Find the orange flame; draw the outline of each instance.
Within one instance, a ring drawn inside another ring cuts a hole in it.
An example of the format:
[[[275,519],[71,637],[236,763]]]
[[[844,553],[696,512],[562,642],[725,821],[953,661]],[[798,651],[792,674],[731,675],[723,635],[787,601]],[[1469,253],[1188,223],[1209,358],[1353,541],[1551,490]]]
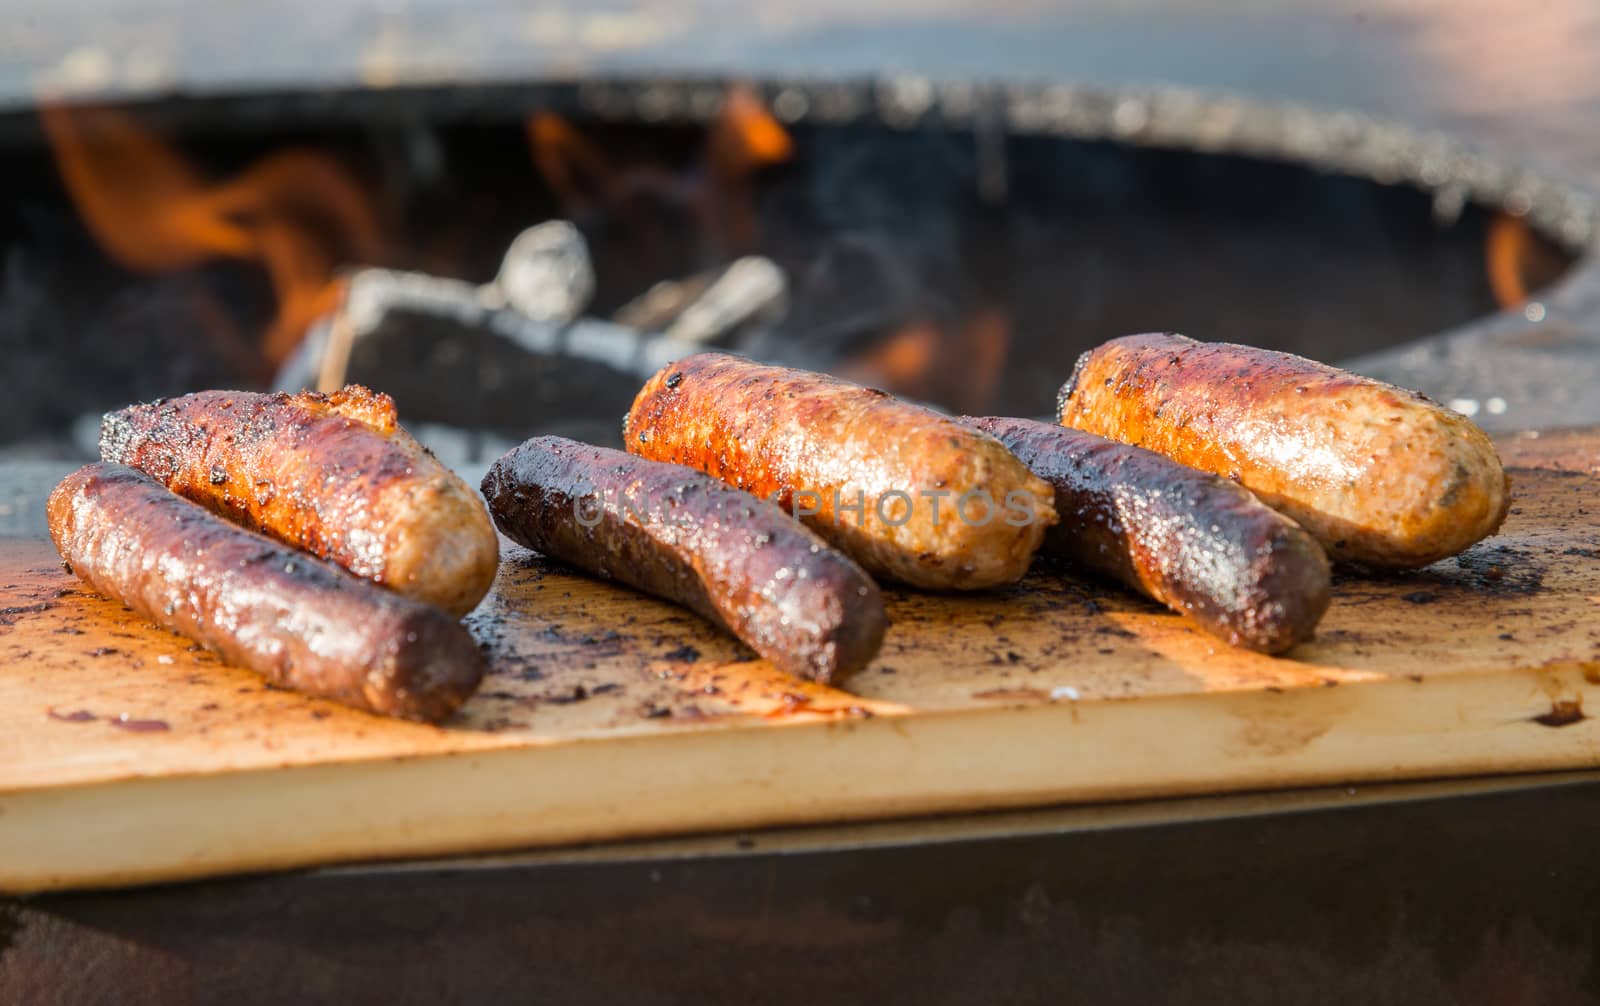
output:
[[[293,149],[267,157],[228,182],[209,184],[170,147],[126,112],[105,108],[69,108],[46,104],[39,112],[65,186],[94,237],[112,258],[129,270],[153,273],[187,268],[218,257],[257,262],[266,270],[278,300],[276,317],[268,329],[259,352],[274,365],[288,355],[313,320],[336,305],[341,288],[334,271],[346,261],[371,261],[380,247],[380,232],[372,206],[358,185],[327,155]]]
[[[842,376],[898,394],[943,404],[959,412],[981,414],[991,410],[1010,346],[1011,324],[1008,315],[997,307],[979,307],[960,325],[948,328],[926,321],[907,323],[839,369]]]
[[[648,232],[652,223],[643,216],[637,196],[643,194],[687,210],[709,237],[729,256],[753,251],[757,236],[750,179],[761,168],[784,162],[793,155],[793,141],[752,90],[737,85],[729,89],[717,118],[708,129],[704,143],[700,172],[675,173],[664,165],[637,160],[628,161],[592,142],[567,121],[551,113],[536,113],[526,122],[532,160],[568,215],[598,208],[616,216],[636,232]]]
[[[1534,292],[1555,281],[1569,264],[1563,253],[1533,230],[1522,218],[1506,214],[1498,214],[1490,220],[1484,246],[1485,267],[1492,294],[1500,308],[1511,308],[1521,304]]]
[[[768,111],[754,90],[736,84],[728,92],[718,117],[708,136],[706,153],[717,199],[708,203],[707,210],[722,227],[727,245],[740,251],[752,251],[759,237],[752,184],[755,173],[763,168],[787,161],[793,155],[793,144],[788,134]]]
[[[843,376],[900,394],[927,399],[932,389],[931,379],[942,341],[941,330],[931,322],[919,321],[908,324],[893,332],[885,339],[852,359]]]
[[[618,197],[615,186],[618,173],[611,165],[609,159],[562,118],[548,113],[536,113],[527,122],[528,138],[536,166],[564,208],[582,207],[596,199],[609,202]]]
[[[1528,227],[1518,218],[1502,214],[1494,217],[1490,222],[1485,243],[1485,264],[1492,293],[1500,307],[1507,308],[1520,304],[1527,296],[1528,288],[1523,273],[1523,262],[1530,253],[1533,236]]]
[[[793,154],[793,140],[766,108],[759,96],[747,86],[733,85],[725,97],[722,107],[708,137],[708,155],[715,169],[726,176],[743,177],[762,167],[786,162]]]

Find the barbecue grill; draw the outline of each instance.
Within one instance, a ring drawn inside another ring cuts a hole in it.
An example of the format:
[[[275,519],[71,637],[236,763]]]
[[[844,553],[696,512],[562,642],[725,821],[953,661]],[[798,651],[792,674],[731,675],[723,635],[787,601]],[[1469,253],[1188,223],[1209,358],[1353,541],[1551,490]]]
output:
[[[0,532],[37,537],[47,486],[89,453],[101,410],[205,386],[300,389],[357,380],[394,394],[406,423],[452,465],[471,473],[521,437],[548,431],[606,444],[643,376],[676,353],[706,346],[843,374],[950,411],[1043,415],[1079,351],[1127,331],[1167,329],[1298,352],[1421,390],[1497,432],[1600,423],[1592,388],[1600,377],[1600,153],[1578,127],[1593,115],[1592,21],[1582,10],[1527,15],[1508,39],[1530,88],[1513,108],[1479,115],[1504,82],[1460,56],[1482,30],[1424,2],[1410,32],[1397,16],[1332,9],[1290,18],[1226,4],[1211,13],[1022,7],[989,17],[961,5],[734,13],[718,4],[529,12],[487,5],[338,10],[297,3],[252,26],[240,12],[156,11],[137,23],[94,10],[20,20],[15,61],[0,76],[0,157],[14,183],[0,210],[0,343],[14,387],[0,407]],[[287,975],[307,990],[353,982],[383,998],[527,995],[804,999],[1053,1000],[1066,985],[1101,996],[1448,1000],[1593,996],[1589,875],[1575,831],[1595,818],[1596,782],[1580,772],[1439,783],[1378,784],[731,834],[312,871],[0,904],[0,998],[261,999]],[[1547,432],[1515,441],[1525,463],[1580,497],[1593,484],[1593,445]],[[1505,598],[1538,596],[1537,577],[1499,554],[1410,591],[1420,620],[1437,594],[1469,579]],[[1530,698],[1549,745],[1594,727],[1560,682]],[[681,680],[651,693],[652,709],[683,711]],[[1572,82],[1538,108],[1533,96],[1548,75]],[[303,42],[260,44],[283,24],[301,25]],[[1549,628],[1556,640],[1591,632],[1582,617]],[[1108,604],[1114,597],[1063,593],[1061,604]],[[513,719],[520,693],[490,700]],[[1268,742],[1295,731],[1263,720]]]
[[[555,432],[615,440],[614,418],[663,354],[703,345],[841,373],[956,411],[1047,412],[1057,381],[1084,349],[1122,331],[1177,329],[1340,361],[1469,406],[1490,429],[1551,424],[1582,403],[1556,386],[1504,383],[1494,362],[1527,343],[1561,342],[1592,281],[1572,264],[1594,236],[1596,205],[1589,194],[1489,156],[1456,139],[1358,115],[1177,89],[969,83],[904,76],[835,82],[673,78],[330,91],[316,96],[249,93],[94,104],[67,97],[11,114],[6,154],[25,181],[10,215],[11,281],[21,305],[0,326],[30,389],[11,401],[6,433],[15,441],[50,436],[119,402],[211,384],[309,386],[337,375],[388,389],[409,421],[483,433]],[[479,300],[519,230],[561,216],[575,220],[584,264],[569,316],[542,318]],[[671,324],[702,299],[742,295],[711,284],[741,255],[763,264],[772,288],[684,338]],[[353,289],[370,335],[350,345],[340,309]],[[68,331],[90,354],[57,351]]]

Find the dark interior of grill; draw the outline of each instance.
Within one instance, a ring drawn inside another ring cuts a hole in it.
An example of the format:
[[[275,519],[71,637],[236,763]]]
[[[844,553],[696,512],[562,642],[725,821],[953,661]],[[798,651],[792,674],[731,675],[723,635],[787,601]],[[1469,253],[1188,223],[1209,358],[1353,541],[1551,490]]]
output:
[[[224,189],[286,155],[315,163],[269,196],[220,201],[222,217],[253,235],[253,214],[280,220],[339,272],[369,264],[488,282],[517,232],[553,217],[573,220],[587,241],[597,281],[586,314],[606,318],[658,282],[682,280],[746,255],[767,256],[788,278],[787,312],[777,321],[710,343],[771,360],[843,372],[951,410],[1044,414],[1081,350],[1121,333],[1166,329],[1339,361],[1455,326],[1499,307],[1485,252],[1500,215],[1472,204],[1443,213],[1428,192],[1278,161],[1105,141],[939,128],[760,120],[733,155],[720,147],[723,124],[601,120],[522,106],[453,117],[436,109],[407,116],[399,93],[389,114],[365,125],[344,116],[169,114],[177,100],[113,110],[179,159],[202,186]],[[44,113],[11,119],[0,151],[12,192],[0,205],[0,340],[14,389],[0,404],[0,444],[83,453],[91,416],[112,405],[211,386],[270,387],[296,336],[267,345],[285,306],[260,257],[251,248],[169,255],[170,263],[127,262],[86,224],[82,195],[63,183],[61,131]],[[549,430],[610,438],[639,378],[558,354],[533,357],[490,333],[400,326],[354,351],[347,376],[394,394],[406,420],[522,436]],[[1531,234],[1532,288],[1558,277],[1572,256]],[[81,127],[79,150],[124,166],[138,149]],[[337,172],[362,204],[355,212],[313,192],[321,173]],[[352,211],[370,234],[351,233]]]

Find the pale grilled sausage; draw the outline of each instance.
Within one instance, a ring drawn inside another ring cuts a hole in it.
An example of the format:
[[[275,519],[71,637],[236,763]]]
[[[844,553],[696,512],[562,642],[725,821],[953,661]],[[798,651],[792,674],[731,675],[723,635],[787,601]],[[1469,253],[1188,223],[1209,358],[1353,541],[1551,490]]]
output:
[[[102,421],[101,460],[134,466],[181,495],[252,528],[338,564],[357,575],[460,616],[475,606],[491,586],[498,564],[498,542],[486,510],[477,496],[398,425],[393,400],[354,384],[334,394],[269,394],[210,390],[111,412]]]
[[[140,471],[99,462],[70,473],[53,491],[48,502],[49,530],[57,548],[72,571],[102,595],[116,599],[152,621],[217,651],[225,661],[258,672],[276,684],[376,713],[434,723],[448,716],[479,686],[485,663],[473,639],[457,621],[437,608],[379,588],[340,569],[237,526],[166,490]]]
[[[737,636],[763,657],[791,674],[826,682],[864,667],[877,653],[887,624],[879,587],[859,567],[777,507],[684,466],[662,463],[557,437],[540,437],[527,441],[493,463],[481,486],[497,525],[511,540],[589,572],[682,604]]]
[[[1231,481],[1187,467],[1155,453],[1065,427],[1024,419],[990,417],[963,420],[995,436],[1055,490],[1055,509],[1061,521],[1046,534],[1043,551],[1113,578],[1185,615],[1205,630],[1237,646],[1268,653],[1280,653],[1311,637],[1330,600],[1330,570],[1324,550],[1304,529]]]
[[[1019,580],[1055,517],[1050,489],[992,437],[929,410],[823,374],[762,365],[724,354],[702,353],[671,363],[651,378],[636,398],[624,427],[626,449],[643,457],[688,465],[785,507],[875,575],[928,589],[979,589]]]
[[[1509,509],[1509,483],[1489,437],[1471,421],[1412,392],[1292,355],[1235,345],[1200,343],[1176,334],[1147,334],[1115,339],[1083,355],[1058,400],[1058,418],[1065,425],[1153,450],[1185,464],[1235,480],[1310,531],[1336,560],[1380,568],[1417,568],[1460,551],[1497,530]]]

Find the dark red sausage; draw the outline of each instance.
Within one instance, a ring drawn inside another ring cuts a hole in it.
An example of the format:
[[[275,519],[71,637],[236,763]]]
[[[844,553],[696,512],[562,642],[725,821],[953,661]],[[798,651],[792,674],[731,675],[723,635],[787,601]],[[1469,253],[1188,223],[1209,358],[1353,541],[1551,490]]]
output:
[[[1281,652],[1311,637],[1330,600],[1330,572],[1326,554],[1308,532],[1231,481],[1184,466],[1160,455],[1072,429],[1024,419],[969,417],[966,421],[995,437],[1054,488],[1059,523],[1047,533],[1043,550],[1106,574],[1187,616],[1203,628],[1237,646],[1270,653]]]
[[[97,462],[67,476],[52,493],[47,506],[51,536],[68,566],[99,593],[121,601],[149,619],[214,649],[228,662],[256,671],[277,684],[376,713],[432,722],[446,718],[479,686],[485,663],[469,633],[444,611],[381,588],[298,551],[238,527],[163,488],[142,473],[120,465]]]
[[[862,569],[775,506],[684,466],[657,462],[556,437],[529,439],[494,463],[481,486],[500,531],[521,544],[599,576],[614,579],[685,606],[730,631],[766,659],[789,673],[825,682],[863,667],[877,653],[887,622],[879,589]]]

